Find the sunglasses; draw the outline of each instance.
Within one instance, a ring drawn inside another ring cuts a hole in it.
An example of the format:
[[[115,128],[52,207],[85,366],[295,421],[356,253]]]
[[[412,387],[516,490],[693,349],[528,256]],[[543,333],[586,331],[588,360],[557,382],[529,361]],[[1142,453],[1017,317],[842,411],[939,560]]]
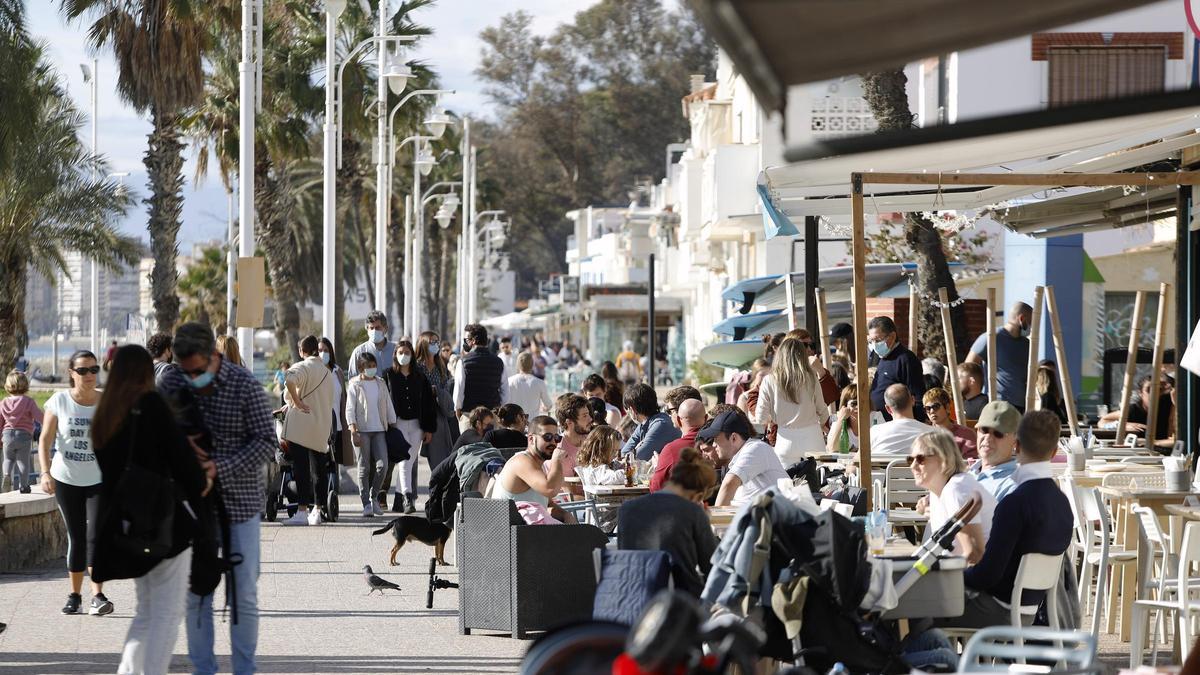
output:
[[[942,408],[944,404],[938,403],[926,405],[925,404],[924,409],[928,412],[932,412]]]
[[[998,430],[986,427],[978,427],[978,430],[985,434],[989,434],[999,440],[1003,440],[1007,434]]]
[[[562,435],[546,432],[548,433],[542,433],[540,436],[545,442],[550,443],[558,443],[563,439]]]
[[[928,454],[919,454],[917,455],[912,455],[908,457],[908,462],[910,466],[921,465],[923,466],[925,462],[928,458],[933,456]]]
[[[95,375],[99,373],[101,369],[99,365],[93,365],[95,366],[74,368],[70,369],[78,375],[83,376],[90,374]]]

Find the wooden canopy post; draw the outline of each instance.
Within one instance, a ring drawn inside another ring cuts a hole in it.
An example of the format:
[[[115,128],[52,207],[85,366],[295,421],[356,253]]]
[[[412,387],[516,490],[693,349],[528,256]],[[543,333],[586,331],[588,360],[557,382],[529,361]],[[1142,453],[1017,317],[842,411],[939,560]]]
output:
[[[1122,441],[1125,437],[1129,417],[1131,397],[1135,380],[1138,349],[1141,339],[1141,327],[1145,309],[1146,291],[1137,291],[1133,311],[1127,359],[1119,403],[1120,416],[1116,432],[1116,438],[1118,442]]]
[[[1057,363],[1057,369],[1060,381],[1060,390],[1063,396],[1071,435],[1076,438],[1079,434],[1078,421],[1074,396],[1073,386],[1071,381],[1065,344],[1062,334],[1059,316],[1053,286],[1046,286],[1045,294],[1048,311],[1051,321],[1053,343],[1055,348]],[[1035,360],[1031,352],[1031,361]]]
[[[862,173],[851,173],[852,199],[853,311],[854,333],[857,358],[855,362],[856,382],[858,393],[858,427],[860,486],[864,488],[867,511],[873,510],[872,497],[873,478],[870,447],[870,422],[871,406],[868,370],[865,269],[865,233]]]
[[[1166,330],[1166,319],[1170,289],[1170,283],[1160,283],[1158,312],[1155,333],[1154,347],[1150,387],[1150,400],[1145,402],[1147,411],[1146,440],[1146,448],[1153,448],[1157,430],[1157,417],[1160,399],[1159,390],[1164,348],[1164,341]]]
[[[1031,412],[1034,408],[1034,403],[1036,396],[1035,382],[1038,363],[1038,356],[1040,343],[1041,323],[1044,290],[1043,286],[1036,286],[1034,294],[1034,301],[1031,320],[1031,332],[1029,338],[1029,357],[1027,367],[1027,388],[1025,402],[1025,410]],[[990,400],[996,400],[995,394],[990,394]]]
[[[996,310],[996,289],[990,286],[986,293],[986,303],[987,307],[986,326],[987,341],[986,362],[987,367],[986,378],[987,390],[990,396],[994,396],[997,387],[996,320],[995,314]]]
[[[919,349],[919,329],[918,325],[919,317],[919,295],[914,280],[910,279],[909,292],[909,334],[908,347],[916,355]]]
[[[815,336],[818,342],[821,346],[821,353],[824,366],[828,369],[831,364],[831,356],[829,342],[829,329],[827,315],[825,294],[820,287],[814,287],[813,291],[814,295],[814,302],[816,306],[816,316],[818,327],[819,336]]]
[[[950,313],[950,307],[947,289],[941,286],[938,290],[941,316],[943,327],[943,332],[946,348],[947,368],[952,367],[958,363],[955,339]],[[955,417],[958,424],[965,424],[964,403],[956,375],[948,378],[950,382],[952,399],[955,407]]]
[[[789,331],[797,328],[797,324],[795,312],[795,288],[791,272],[788,272],[785,276],[785,293],[787,308],[787,318]]]

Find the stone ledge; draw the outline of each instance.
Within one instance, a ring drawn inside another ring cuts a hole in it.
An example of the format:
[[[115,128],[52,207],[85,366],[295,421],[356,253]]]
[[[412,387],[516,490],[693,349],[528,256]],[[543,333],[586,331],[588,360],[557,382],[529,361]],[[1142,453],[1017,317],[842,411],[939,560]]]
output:
[[[0,520],[37,515],[57,511],[57,504],[54,496],[43,493],[39,488],[34,488],[30,494],[22,494],[16,491],[0,493]]]

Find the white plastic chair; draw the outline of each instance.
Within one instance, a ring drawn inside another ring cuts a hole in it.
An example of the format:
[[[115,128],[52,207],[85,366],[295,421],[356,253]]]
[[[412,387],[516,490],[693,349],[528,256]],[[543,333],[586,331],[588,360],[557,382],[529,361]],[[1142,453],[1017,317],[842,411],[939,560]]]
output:
[[[916,485],[912,470],[907,459],[897,459],[888,463],[885,471],[884,492],[884,507],[889,509],[895,506],[913,508],[919,499],[927,495],[928,491]]]
[[[1176,623],[1176,641],[1180,650],[1179,663],[1185,662],[1196,635],[1193,623],[1200,618],[1200,587],[1189,581],[1200,577],[1200,523],[1188,522],[1185,526],[1174,583],[1176,591],[1172,600],[1135,600],[1132,610],[1130,657],[1130,668],[1136,668],[1142,664],[1150,612],[1157,610],[1172,615]]]
[[[1034,627],[993,626],[979,630],[968,641],[958,664],[958,673],[981,672],[1011,672],[1010,662],[1025,663],[1029,660],[1057,663],[1070,672],[1088,671],[1095,669],[1096,638],[1087,632]],[[1052,644],[1026,644],[1027,640],[1048,643]]]
[[[1081,488],[1073,485],[1076,506],[1079,511],[1077,525],[1080,531],[1079,537],[1083,547],[1082,565],[1079,580],[1079,597],[1081,609],[1086,612],[1089,604],[1092,578],[1094,572],[1096,585],[1092,615],[1092,634],[1098,637],[1101,618],[1106,606],[1106,583],[1116,575],[1110,575],[1110,567],[1137,564],[1137,554],[1112,543],[1111,518],[1098,488]]]
[[[1055,590],[1059,582],[1064,554],[1050,555],[1035,553],[1027,553],[1021,557],[1010,600],[1010,620],[1013,627],[1018,628],[1022,627],[1021,602],[1022,593],[1026,590],[1041,590],[1046,592],[1047,617],[1051,628],[1059,629],[1059,619],[1057,597]],[[1022,647],[1019,633],[1015,638],[1017,647]]]

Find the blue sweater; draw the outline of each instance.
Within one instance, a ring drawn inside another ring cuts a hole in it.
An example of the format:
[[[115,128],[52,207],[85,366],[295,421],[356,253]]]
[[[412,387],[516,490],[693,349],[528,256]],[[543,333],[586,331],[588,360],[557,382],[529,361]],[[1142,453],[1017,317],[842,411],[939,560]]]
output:
[[[1009,603],[1021,557],[1027,553],[1054,555],[1062,553],[1067,549],[1072,533],[1073,519],[1068,501],[1053,479],[1036,479],[1023,482],[996,505],[991,531],[983,556],[979,563],[965,572],[964,579],[967,586],[987,593],[1005,603]],[[1022,605],[1038,605],[1044,597],[1044,591],[1027,591],[1022,594]]]

